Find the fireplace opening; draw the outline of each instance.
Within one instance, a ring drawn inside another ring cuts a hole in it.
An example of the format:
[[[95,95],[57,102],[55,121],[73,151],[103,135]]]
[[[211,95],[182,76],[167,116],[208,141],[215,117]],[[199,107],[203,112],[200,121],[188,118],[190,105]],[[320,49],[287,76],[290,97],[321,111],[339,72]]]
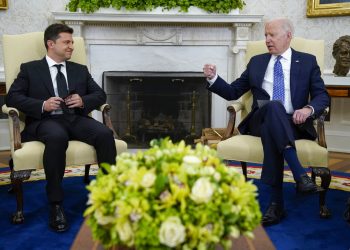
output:
[[[211,119],[211,94],[205,87],[206,82],[201,72],[135,72],[107,71],[103,73],[103,87],[107,95],[107,102],[112,105],[111,116],[113,125],[119,137],[127,142],[129,148],[148,148],[151,140],[169,137],[175,142],[184,140],[189,144],[193,144],[195,140],[201,136],[201,132],[203,128],[210,127]]]

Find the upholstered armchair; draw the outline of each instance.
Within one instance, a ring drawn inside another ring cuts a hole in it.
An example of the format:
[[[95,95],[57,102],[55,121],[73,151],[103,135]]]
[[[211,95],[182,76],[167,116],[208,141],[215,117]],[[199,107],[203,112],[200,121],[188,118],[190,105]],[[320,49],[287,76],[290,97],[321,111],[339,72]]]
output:
[[[24,219],[23,212],[23,203],[22,182],[30,177],[31,172],[43,168],[43,158],[44,144],[38,141],[33,141],[22,143],[20,133],[24,128],[24,120],[25,116],[15,108],[3,105],[2,111],[8,115],[11,150],[11,159],[9,163],[11,170],[11,179],[13,191],[15,192],[17,203],[17,209],[12,218],[12,222],[16,224],[23,223]],[[46,52],[44,44],[43,32],[36,32],[18,35],[3,35],[4,62],[6,85],[7,90],[8,90],[19,72],[19,68],[21,63],[33,60],[41,59],[45,56]],[[94,147],[79,141],[70,141],[66,154],[66,166],[72,166],[85,165],[85,171],[84,182],[89,183],[89,173],[90,165],[97,163],[96,154]],[[86,64],[86,55],[83,37],[74,37],[74,52],[71,60],[82,64]],[[99,108],[102,114],[104,124],[112,129],[116,139],[117,137],[109,116],[109,112],[111,108],[107,103]],[[115,141],[118,155],[127,150],[127,144],[121,140],[115,139]]]
[[[226,132],[225,139],[217,144],[217,152],[220,157],[227,160],[233,160],[241,162],[243,173],[247,179],[247,162],[256,163],[263,163],[263,149],[260,137],[248,135],[237,134],[236,123],[238,111],[239,112],[241,121],[251,111],[252,101],[252,95],[249,91],[238,101],[233,102],[227,109],[229,113],[229,120]],[[331,179],[330,170],[327,168],[328,164],[328,154],[324,129],[324,120],[328,110],[325,110],[323,115],[315,121],[318,135],[317,141],[303,140],[296,140],[296,147],[298,157],[304,167],[311,167],[311,177],[314,182],[318,176],[321,180],[321,186],[326,190],[320,193],[320,217],[325,218],[330,217],[330,212],[326,206],[325,201],[326,193],[329,187]],[[294,38],[291,43],[291,47],[299,51],[306,52],[315,55],[322,72],[324,60],[324,42],[321,40],[309,40],[301,38]],[[264,41],[255,41],[247,43],[246,63],[254,55],[268,52]]]

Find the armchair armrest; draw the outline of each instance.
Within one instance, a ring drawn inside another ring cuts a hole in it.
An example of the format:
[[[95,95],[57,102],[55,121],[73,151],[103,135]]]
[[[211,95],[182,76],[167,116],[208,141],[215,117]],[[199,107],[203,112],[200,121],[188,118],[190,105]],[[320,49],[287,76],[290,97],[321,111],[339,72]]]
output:
[[[236,113],[244,109],[244,105],[243,103],[239,101],[236,101],[227,107],[227,111],[229,112],[229,119],[225,135],[224,139],[226,139],[231,137],[234,135],[236,119]]]
[[[105,125],[113,131],[113,134],[116,139],[119,139],[119,137],[116,132],[111,121],[110,114],[111,106],[108,104],[102,104],[104,105],[100,106],[98,110],[102,112],[103,122]]]
[[[238,112],[244,109],[244,104],[240,101],[234,101],[233,103],[229,105],[227,109],[232,108],[237,112]]]
[[[317,118],[317,126],[316,124],[317,132],[317,136],[318,144],[323,147],[326,148],[327,148],[326,140],[325,136],[325,132],[324,123],[327,113],[328,115],[329,109],[330,108],[326,108],[321,116]]]
[[[5,106],[7,105],[3,105],[2,108],[2,112],[8,115],[10,115],[10,111],[11,113],[12,111],[18,114],[16,115],[19,116],[19,112],[16,108],[10,107]]]
[[[5,106],[7,105],[3,105],[2,108],[2,112],[8,115],[12,122],[13,141],[14,143],[14,150],[20,149],[22,147],[21,142],[20,125],[19,112],[16,108],[10,107]]]

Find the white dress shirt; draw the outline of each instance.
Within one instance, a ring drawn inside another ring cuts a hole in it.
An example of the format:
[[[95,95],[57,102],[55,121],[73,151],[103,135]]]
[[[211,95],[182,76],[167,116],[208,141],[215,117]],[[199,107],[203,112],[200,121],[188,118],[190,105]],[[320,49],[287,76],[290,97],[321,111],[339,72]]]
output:
[[[46,54],[46,58],[49,68],[51,77],[54,89],[55,96],[59,97],[57,86],[56,76],[58,72],[58,70],[56,66],[53,65],[60,64],[61,64],[61,71],[65,77],[66,79],[67,85],[68,83],[68,81],[66,67],[66,62],[64,61],[60,63],[58,63],[56,62],[47,55]],[[68,90],[68,85],[67,88]]]

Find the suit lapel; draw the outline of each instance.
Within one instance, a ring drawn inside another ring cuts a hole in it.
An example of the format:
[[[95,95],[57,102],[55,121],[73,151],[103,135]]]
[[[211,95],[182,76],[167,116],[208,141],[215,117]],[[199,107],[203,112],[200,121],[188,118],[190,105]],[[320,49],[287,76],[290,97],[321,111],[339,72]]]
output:
[[[75,84],[77,81],[75,80],[75,76],[73,68],[73,65],[68,61],[66,61],[66,67],[68,84],[68,88],[70,93],[76,89]]]
[[[258,67],[256,67],[254,68],[257,78],[258,87],[261,88],[262,88],[262,84],[264,79],[265,73],[267,69],[269,61],[270,61],[271,55],[267,53],[268,54],[263,54],[262,58],[261,56],[261,61],[257,62],[259,63]]]
[[[39,67],[38,73],[40,74],[43,81],[44,85],[47,89],[49,92],[51,96],[55,96],[53,85],[50,73],[49,67],[47,63],[45,56],[40,62]]]
[[[261,99],[269,99],[270,97],[270,96],[262,87],[262,86],[264,79],[265,74],[271,57],[271,54],[268,53],[264,54],[263,54],[258,62],[258,66],[254,67],[255,74],[257,78],[256,81],[257,86],[260,90],[264,97],[261,97]]]
[[[301,63],[302,63],[298,53],[294,50],[292,49],[291,63],[290,76],[290,80],[291,98],[293,104],[293,99],[295,96],[297,88],[298,81],[298,77],[301,67]]]

